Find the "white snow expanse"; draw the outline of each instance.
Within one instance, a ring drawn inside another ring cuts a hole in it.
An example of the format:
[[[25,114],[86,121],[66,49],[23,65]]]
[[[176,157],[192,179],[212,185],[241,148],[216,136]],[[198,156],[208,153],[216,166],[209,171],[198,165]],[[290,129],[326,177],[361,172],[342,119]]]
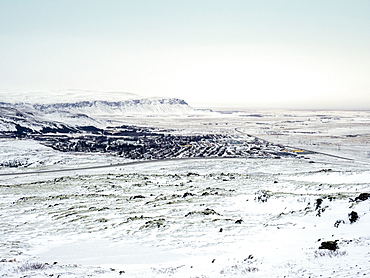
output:
[[[370,111],[239,111],[225,111],[172,117],[164,116],[115,118],[125,123],[177,129],[179,133],[215,132],[239,134],[243,132],[274,142],[320,152],[324,154],[303,154],[301,158],[267,159],[206,159],[163,161],[114,166],[128,161],[118,157],[100,154],[60,153],[32,141],[0,139],[0,163],[18,160],[22,166],[16,168],[0,167],[0,239],[0,276],[5,277],[249,277],[361,277],[370,275],[370,199],[362,200],[358,198],[361,193],[369,193],[370,171],[370,150],[369,146]],[[339,248],[335,251],[320,249],[321,242],[336,241]],[[48,172],[36,174],[16,175],[28,171],[53,170],[76,169],[65,172]],[[111,165],[110,167],[78,171],[84,166]],[[353,212],[357,212],[358,219],[353,221]]]

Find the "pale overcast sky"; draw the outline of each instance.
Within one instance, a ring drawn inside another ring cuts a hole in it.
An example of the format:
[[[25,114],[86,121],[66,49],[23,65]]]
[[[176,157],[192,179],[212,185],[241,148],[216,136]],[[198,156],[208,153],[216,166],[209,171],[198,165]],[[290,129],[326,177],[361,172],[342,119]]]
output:
[[[0,87],[1,91],[12,90],[41,91],[68,89],[129,92],[149,96],[162,96],[183,98],[192,106],[201,104],[255,107],[324,108],[370,109],[370,0],[222,0],[22,0],[0,0]]]

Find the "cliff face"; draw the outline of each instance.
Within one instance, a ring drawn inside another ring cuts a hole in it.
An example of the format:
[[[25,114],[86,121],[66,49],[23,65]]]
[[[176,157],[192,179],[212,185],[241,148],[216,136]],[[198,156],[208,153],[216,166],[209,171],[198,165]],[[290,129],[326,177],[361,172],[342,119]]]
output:
[[[184,100],[173,98],[151,98],[147,99],[134,99],[122,101],[85,101],[70,103],[61,103],[34,105],[35,109],[46,112],[61,111],[66,111],[76,113],[84,113],[89,115],[114,114],[179,114],[192,112],[193,110]]]

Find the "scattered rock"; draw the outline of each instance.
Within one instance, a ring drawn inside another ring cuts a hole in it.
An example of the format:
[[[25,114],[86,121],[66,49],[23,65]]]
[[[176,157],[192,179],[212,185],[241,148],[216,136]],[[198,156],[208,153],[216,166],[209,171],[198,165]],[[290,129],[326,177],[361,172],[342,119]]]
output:
[[[260,190],[255,193],[257,195],[254,200],[257,202],[263,202],[261,203],[267,202],[267,201],[270,197],[270,196],[267,191],[264,190]]]
[[[321,247],[320,245],[319,249],[325,249],[334,251],[338,249],[339,248],[337,244],[338,240],[334,240],[336,241],[327,241],[321,242]]]
[[[331,169],[323,169],[321,170],[317,171],[319,172],[330,172],[333,170]]]
[[[343,224],[346,222],[343,220],[337,220],[334,225],[334,227],[338,228],[340,224],[344,223]]]
[[[331,202],[337,198],[334,196],[329,196],[327,197],[330,202]]]
[[[144,225],[140,227],[140,229],[155,228],[165,227],[166,226],[165,223],[166,220],[163,218],[161,218],[159,219],[147,221]]]
[[[139,218],[139,216],[128,217],[126,221],[122,223],[127,223],[131,221],[142,219],[144,219],[144,217],[142,214]]]
[[[207,208],[203,211],[196,211],[190,212],[185,215],[185,217],[187,217],[191,215],[197,214],[206,215],[221,215],[212,209]]]
[[[104,218],[100,218],[96,220],[96,222],[105,223],[109,221],[108,219]]]
[[[244,261],[251,260],[255,257],[251,254],[246,258],[245,257]]]
[[[357,212],[353,211],[352,212],[348,214],[349,218],[349,220],[351,224],[357,221],[359,217]]]

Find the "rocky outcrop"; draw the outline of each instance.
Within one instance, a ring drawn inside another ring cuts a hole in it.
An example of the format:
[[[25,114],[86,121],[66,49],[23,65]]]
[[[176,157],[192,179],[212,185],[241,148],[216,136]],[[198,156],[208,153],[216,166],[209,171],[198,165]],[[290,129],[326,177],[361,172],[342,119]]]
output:
[[[325,249],[335,251],[339,248],[337,242],[339,241],[337,240],[333,241],[327,241],[321,242],[321,247],[320,245],[319,249]]]

